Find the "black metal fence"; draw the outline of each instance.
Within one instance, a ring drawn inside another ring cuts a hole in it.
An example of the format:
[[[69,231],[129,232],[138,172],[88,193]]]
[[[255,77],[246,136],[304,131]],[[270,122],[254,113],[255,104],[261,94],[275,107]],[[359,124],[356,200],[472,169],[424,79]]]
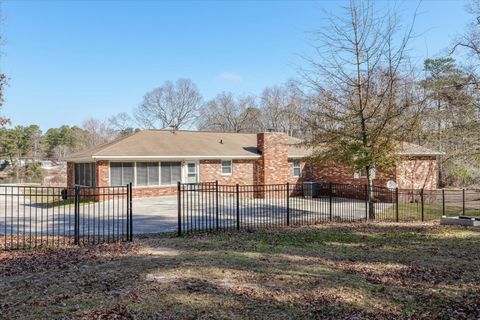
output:
[[[92,244],[132,240],[132,184],[125,186],[99,187],[84,187],[76,186],[72,188],[23,186],[0,186],[0,249],[22,249],[43,246],[79,245]]]
[[[391,189],[380,187],[368,188],[364,185],[355,185],[324,183],[306,183],[294,185],[286,184],[264,185],[219,185],[217,181],[208,183],[178,184],[178,234],[201,231],[253,229],[298,225],[316,224],[331,221],[357,221],[364,220],[387,221],[421,221],[440,218],[445,215],[455,215],[480,216],[480,190],[451,190]]]

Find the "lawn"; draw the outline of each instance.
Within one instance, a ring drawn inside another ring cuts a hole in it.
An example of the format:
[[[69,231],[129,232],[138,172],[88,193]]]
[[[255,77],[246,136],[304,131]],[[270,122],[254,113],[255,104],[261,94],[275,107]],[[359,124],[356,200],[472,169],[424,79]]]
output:
[[[151,236],[136,240],[134,244],[116,244],[93,247],[36,251],[0,253],[0,271],[4,275],[0,284],[0,317],[26,319],[50,318],[117,319],[220,319],[369,318],[388,319],[397,318],[430,319],[434,318],[477,319],[480,315],[480,228],[442,227],[430,222],[390,224],[383,223],[332,224],[272,231],[210,234],[177,238],[173,235]]]
[[[421,220],[421,203],[400,203],[398,207],[399,221]],[[456,206],[448,204],[445,207],[445,216],[455,216],[464,215],[474,217],[480,217],[480,208],[472,208],[466,207],[464,214],[462,206]],[[424,220],[435,219],[439,219],[443,214],[443,209],[442,204],[434,203],[424,203]],[[396,209],[394,204],[385,210],[381,210],[377,213],[378,219],[389,220],[396,220]]]

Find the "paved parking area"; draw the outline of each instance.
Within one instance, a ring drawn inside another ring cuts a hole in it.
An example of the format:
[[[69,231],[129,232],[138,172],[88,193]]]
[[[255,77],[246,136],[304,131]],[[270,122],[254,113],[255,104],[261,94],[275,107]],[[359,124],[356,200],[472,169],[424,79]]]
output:
[[[177,196],[164,196],[161,197],[133,199],[133,231],[135,234],[148,233],[152,233],[176,231],[178,221]]]
[[[73,224],[68,222],[73,219],[73,206],[59,207],[54,209],[34,207],[25,198],[20,205],[15,203],[11,204],[0,197],[0,233],[4,230],[15,233],[20,232],[35,233],[48,230],[52,233],[73,235]],[[138,234],[167,232],[173,232],[177,230],[178,219],[177,196],[164,196],[158,197],[133,199],[133,233]],[[286,225],[286,206],[285,199],[280,200],[264,199],[241,199],[240,208],[240,218],[242,227],[254,227],[266,224],[275,225]],[[308,199],[299,197],[290,199],[290,221],[293,225],[326,221],[330,219],[329,198],[322,198]],[[111,201],[107,201],[98,203],[82,205],[82,214],[91,220],[81,218],[82,229],[97,231],[105,225],[107,230],[111,224],[116,228],[115,233],[122,232],[126,225],[125,215],[115,213],[119,222],[112,223],[112,216],[103,216],[120,208]],[[193,228],[213,228],[215,221],[215,206],[212,201],[209,206],[191,205],[182,217],[184,231]],[[366,219],[366,208],[363,201],[347,199],[334,198],[332,205],[332,219],[353,220]],[[236,223],[236,216],[235,199],[219,197],[219,227],[234,227]],[[32,221],[29,219],[33,212],[36,218]]]

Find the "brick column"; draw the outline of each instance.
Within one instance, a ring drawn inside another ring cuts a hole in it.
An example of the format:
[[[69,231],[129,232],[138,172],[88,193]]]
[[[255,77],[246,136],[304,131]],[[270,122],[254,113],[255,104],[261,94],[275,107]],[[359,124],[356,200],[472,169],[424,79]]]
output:
[[[74,163],[72,162],[67,162],[67,187],[71,188],[74,187]]]
[[[257,134],[257,148],[261,153],[261,157],[258,161],[257,166],[258,176],[257,174],[258,184],[284,184],[288,182],[289,175],[288,152],[288,137],[285,133],[267,132]]]
[[[96,161],[95,165],[96,173],[96,186],[102,187],[104,186],[108,186],[110,185],[109,176],[109,161],[107,160],[98,160],[100,161]]]

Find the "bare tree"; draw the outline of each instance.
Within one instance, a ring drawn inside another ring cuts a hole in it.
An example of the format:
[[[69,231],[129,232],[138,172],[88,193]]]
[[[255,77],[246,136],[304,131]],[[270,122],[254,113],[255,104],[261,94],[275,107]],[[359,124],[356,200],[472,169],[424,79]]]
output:
[[[1,109],[4,103],[4,91],[7,84],[7,79],[8,81],[7,75],[4,73],[0,72],[0,109]],[[0,127],[4,126],[10,122],[7,118],[0,117]],[[0,33],[0,58],[2,54],[2,53],[1,49],[4,43],[4,39]],[[0,27],[2,23],[3,22],[3,18],[1,10],[0,11]]]
[[[394,156],[399,147],[399,142],[409,140],[418,123],[418,117],[423,104],[416,88],[416,78],[410,67],[407,55],[407,46],[412,37],[412,26],[406,29],[401,28],[399,17],[387,10],[375,11],[372,2],[352,0],[341,16],[327,14],[329,26],[317,32],[317,57],[308,59],[308,68],[300,71],[306,86],[312,90],[312,98],[315,108],[310,111],[307,120],[314,136],[307,143],[316,150],[313,158],[318,161],[332,161],[356,170],[364,170],[371,191],[373,183],[373,170],[386,172],[392,168],[396,160]],[[374,218],[373,192],[368,193],[370,201],[369,217]]]
[[[229,132],[257,132],[260,125],[260,112],[256,106],[254,97],[249,96],[235,99],[232,93],[228,92],[223,92],[214,99],[207,102],[200,110],[199,123],[198,125],[200,130],[207,130]]]
[[[134,124],[134,120],[132,118],[128,113],[124,112],[123,112],[109,118],[108,120],[108,124],[111,130],[118,136],[122,136],[126,135],[131,134],[139,130],[139,129],[135,128]]]
[[[265,89],[261,96],[261,109],[264,129],[271,129],[278,132],[284,132],[293,136],[304,136],[304,127],[301,120],[302,109],[304,108],[304,99],[302,93],[293,82],[289,82],[283,86],[276,86]]]
[[[102,144],[110,141],[114,139],[116,135],[107,124],[106,121],[102,121],[94,118],[91,118],[84,121],[82,125],[82,128],[85,132],[84,142],[86,147],[90,147]]]
[[[201,104],[202,98],[196,85],[190,79],[179,79],[174,83],[167,81],[160,87],[153,90],[145,95],[141,104],[134,112],[134,116],[139,125],[144,128],[169,128],[178,129],[188,124],[195,119],[197,111]]]
[[[454,43],[451,50],[451,53],[457,52],[461,49],[465,49],[469,54],[469,55],[473,54],[476,59],[480,59],[480,0],[473,0],[467,7],[468,12],[473,15],[474,19],[468,24],[465,32],[455,38]]]

